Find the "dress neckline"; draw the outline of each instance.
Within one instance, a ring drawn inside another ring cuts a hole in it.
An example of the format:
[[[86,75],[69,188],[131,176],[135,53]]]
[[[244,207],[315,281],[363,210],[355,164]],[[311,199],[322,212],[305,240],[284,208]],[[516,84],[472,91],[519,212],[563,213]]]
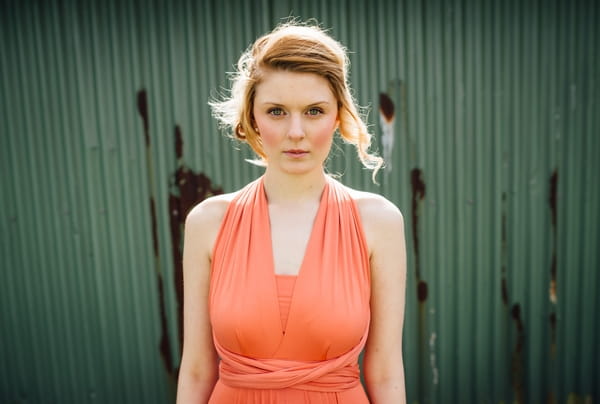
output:
[[[298,279],[304,271],[306,264],[308,255],[311,253],[312,245],[316,236],[316,225],[320,217],[324,212],[325,201],[327,200],[327,194],[329,190],[329,177],[326,176],[326,181],[319,200],[319,206],[315,215],[306,246],[297,274],[280,274],[275,271],[275,263],[273,247],[273,243],[269,212],[268,209],[268,202],[264,186],[264,175],[260,179],[260,193],[265,211],[263,213],[266,218],[266,233],[268,236],[267,244],[265,248],[267,249],[266,254],[270,266],[269,271],[275,276],[290,276]]]
[[[275,272],[275,264],[269,211],[268,210],[268,202],[264,186],[264,176],[260,178],[260,194],[262,209],[261,215],[265,220],[266,232],[267,238],[265,248],[265,255],[267,258],[267,270],[271,279],[271,287],[272,293],[278,303],[279,300],[278,295],[278,281],[282,281],[294,282],[294,288],[290,300],[287,318],[289,319],[294,313],[295,302],[298,289],[302,287],[302,280],[309,275],[307,273],[310,268],[306,268],[310,255],[314,253],[316,236],[318,224],[322,222],[322,217],[326,212],[326,208],[330,184],[327,176],[326,181],[320,197],[319,206],[315,215],[308,240],[300,266],[298,270],[297,274],[279,274]],[[290,322],[286,321],[285,327],[280,321],[281,329],[281,335],[285,336]],[[281,319],[281,309],[277,303],[277,310]]]

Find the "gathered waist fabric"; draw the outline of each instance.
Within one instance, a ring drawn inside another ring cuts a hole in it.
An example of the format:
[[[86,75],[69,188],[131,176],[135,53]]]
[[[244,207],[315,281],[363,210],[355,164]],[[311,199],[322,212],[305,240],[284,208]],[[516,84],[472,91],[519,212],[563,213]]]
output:
[[[243,356],[227,350],[217,343],[216,347],[221,359],[219,367],[219,376],[222,382],[230,387],[241,388],[255,388],[259,385],[261,389],[282,389],[289,388],[325,392],[333,392],[342,391],[353,388],[360,382],[360,372],[358,364],[358,357],[366,342],[367,334],[366,332],[360,342],[351,350],[340,356],[326,360],[318,361],[303,361],[280,359],[259,359]]]

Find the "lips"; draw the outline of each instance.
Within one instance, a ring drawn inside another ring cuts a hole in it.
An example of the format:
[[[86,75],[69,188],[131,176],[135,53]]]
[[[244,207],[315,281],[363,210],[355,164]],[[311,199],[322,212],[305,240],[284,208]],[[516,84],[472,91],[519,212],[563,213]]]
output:
[[[301,157],[309,153],[308,152],[308,151],[300,149],[288,149],[290,150],[285,150],[284,153],[285,154],[288,156],[296,158]]]

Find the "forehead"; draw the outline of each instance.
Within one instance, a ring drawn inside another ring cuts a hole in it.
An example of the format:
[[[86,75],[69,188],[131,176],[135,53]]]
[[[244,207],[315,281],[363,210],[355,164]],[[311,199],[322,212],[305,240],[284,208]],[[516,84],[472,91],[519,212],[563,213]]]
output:
[[[314,73],[296,72],[281,70],[269,70],[264,72],[259,83],[257,84],[255,92],[255,103],[275,103],[284,105],[291,104],[309,104],[317,102],[334,102],[335,98],[330,85],[329,81],[322,76]]]

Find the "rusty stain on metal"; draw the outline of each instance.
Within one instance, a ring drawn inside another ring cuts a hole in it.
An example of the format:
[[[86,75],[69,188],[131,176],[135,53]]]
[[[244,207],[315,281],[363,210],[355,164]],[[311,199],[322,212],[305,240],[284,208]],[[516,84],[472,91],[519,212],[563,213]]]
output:
[[[145,143],[147,147],[150,145],[149,128],[148,106],[147,97],[147,93],[145,89],[143,89],[138,92],[137,97],[137,105],[138,111],[142,119],[143,124],[144,134]]]
[[[555,168],[550,176],[548,201],[551,215],[552,233],[552,245],[550,277],[549,298],[553,307],[549,317],[550,329],[550,350],[552,358],[554,358],[556,354],[556,326],[557,320],[554,308],[557,302],[557,201],[558,179],[558,170]]]
[[[155,270],[159,295],[159,308],[161,331],[161,336],[159,344],[159,349],[164,366],[173,384],[177,377],[177,371],[173,364],[166,312],[166,307],[164,289],[164,283],[160,260],[160,253],[158,237],[156,205],[155,202],[154,172],[152,162],[151,144],[149,130],[148,98],[146,90],[143,89],[137,92],[137,108],[143,123],[145,144],[146,146],[146,158],[148,187],[150,194],[149,200],[152,228],[153,248],[155,265]]]
[[[172,176],[171,191],[169,195],[169,210],[172,254],[174,266],[174,282],[176,294],[180,349],[182,347],[183,325],[183,233],[185,220],[188,213],[195,205],[210,196],[224,193],[222,188],[214,186],[209,178],[204,173],[195,173],[183,163],[183,139],[181,128],[176,124],[174,133],[175,141],[175,152],[177,159],[178,167]]]
[[[394,104],[390,97],[385,93],[381,92],[379,100],[380,104],[380,110],[383,115],[388,122],[392,120],[394,117]]]
[[[553,242],[551,264],[551,281],[549,293],[551,302],[556,305],[557,299],[556,283],[557,275],[557,256],[556,252],[557,244],[557,199],[558,177],[557,169],[555,169],[550,178],[550,187],[548,200],[551,213],[551,218],[553,238]]]
[[[423,302],[427,300],[428,294],[428,284],[423,280],[419,280],[418,283],[417,290],[417,294],[419,302]]]
[[[525,394],[524,393],[524,355],[525,333],[523,323],[521,317],[521,312],[520,305],[517,303],[512,306],[511,314],[517,328],[517,339],[512,357],[512,382],[515,395],[515,403],[524,403]]]
[[[383,149],[383,158],[385,162],[385,166],[386,172],[390,172],[392,168],[392,154],[394,142],[395,112],[394,104],[391,98],[385,93],[381,91],[379,99],[380,107],[380,114],[379,118],[381,127],[381,142]]]
[[[521,316],[521,308],[519,304],[515,302],[510,309],[510,313],[516,328],[516,341],[512,355],[511,365],[512,385],[515,395],[514,402],[519,403],[524,403],[525,397],[524,388],[524,361],[525,355],[524,351],[525,345],[525,330]],[[507,200],[507,194],[503,191],[502,197],[501,244],[501,297],[505,308],[508,312],[510,298],[507,277],[508,238],[507,225],[507,212],[506,208]]]
[[[425,197],[426,188],[422,176],[422,171],[417,168],[411,169],[412,206],[412,229],[413,241],[415,256],[415,268],[417,280],[421,281],[420,266],[420,249],[418,229],[419,211],[419,204]],[[419,290],[426,294],[423,296],[425,300],[427,290],[426,286],[419,286]]]
[[[415,277],[417,284],[417,296],[419,304],[418,329],[417,327],[420,358],[420,368],[417,389],[419,397],[423,397],[425,392],[425,384],[428,377],[426,366],[428,362],[428,355],[426,343],[427,336],[426,327],[427,322],[425,317],[426,315],[425,305],[427,300],[428,290],[428,285],[421,277],[421,268],[419,236],[419,210],[420,204],[425,197],[426,187],[423,178],[423,172],[418,168],[412,168],[411,173],[412,207],[412,227],[413,245],[415,256]]]

